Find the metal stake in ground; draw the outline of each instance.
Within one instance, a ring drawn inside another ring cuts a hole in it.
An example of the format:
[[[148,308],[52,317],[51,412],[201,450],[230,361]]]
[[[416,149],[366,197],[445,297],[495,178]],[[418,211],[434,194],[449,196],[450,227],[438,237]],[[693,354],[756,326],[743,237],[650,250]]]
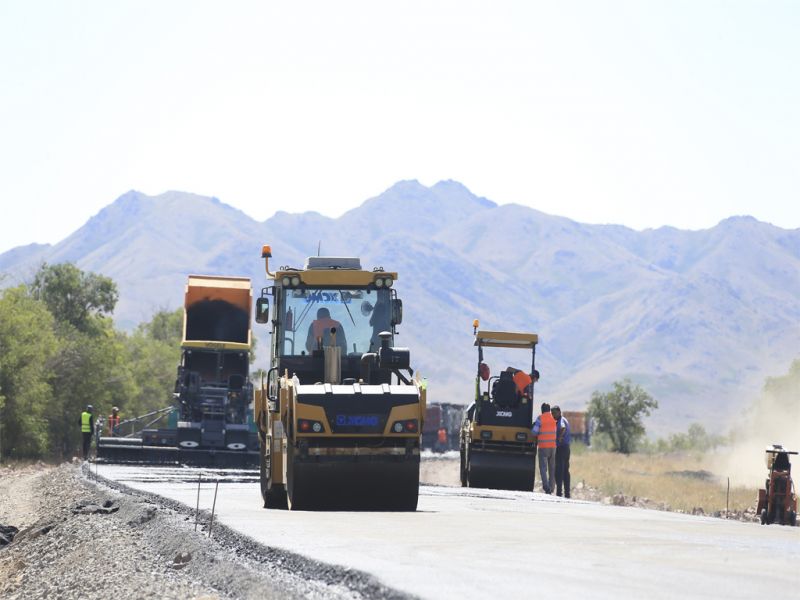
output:
[[[727,481],[726,503],[726,513],[725,518],[728,519],[729,517],[729,503],[730,483],[730,479],[728,476]]]
[[[197,529],[198,522],[199,516],[199,503],[200,489],[202,477],[202,471],[199,474],[198,480],[197,497],[196,507],[195,528],[195,532]]]
[[[217,478],[215,489],[215,493],[214,498],[212,505],[212,511],[210,520],[209,525],[209,539],[211,536],[212,532],[214,515],[215,511],[215,507],[217,496],[219,481]]]

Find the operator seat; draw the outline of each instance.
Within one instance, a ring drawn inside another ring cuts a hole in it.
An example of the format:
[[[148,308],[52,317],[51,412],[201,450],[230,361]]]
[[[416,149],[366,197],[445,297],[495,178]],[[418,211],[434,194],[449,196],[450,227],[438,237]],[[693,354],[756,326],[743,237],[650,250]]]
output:
[[[505,407],[510,407],[516,404],[517,396],[517,391],[515,383],[510,372],[503,371],[493,385],[493,390],[494,400],[497,405]]]

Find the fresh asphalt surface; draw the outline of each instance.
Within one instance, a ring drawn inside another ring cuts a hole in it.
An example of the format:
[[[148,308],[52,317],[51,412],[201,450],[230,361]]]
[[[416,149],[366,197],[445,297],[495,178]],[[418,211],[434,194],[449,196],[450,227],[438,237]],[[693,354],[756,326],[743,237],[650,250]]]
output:
[[[262,509],[257,472],[184,468],[99,465],[99,474],[128,486],[173,499],[193,508],[197,500],[198,474],[202,473],[200,509],[211,510],[216,480],[220,481],[215,519],[265,545],[284,549],[324,562],[369,572],[392,588],[430,599],[559,597],[620,598],[759,598],[793,596],[800,585],[800,529],[752,524],[648,510],[565,500],[536,493],[421,486],[417,513],[345,512],[299,512]]]

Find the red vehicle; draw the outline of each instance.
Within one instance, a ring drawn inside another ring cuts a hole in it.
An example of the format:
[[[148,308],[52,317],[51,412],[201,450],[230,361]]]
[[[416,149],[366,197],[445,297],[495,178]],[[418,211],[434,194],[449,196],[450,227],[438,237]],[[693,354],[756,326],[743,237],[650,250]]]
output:
[[[757,512],[760,516],[761,525],[774,523],[795,526],[797,515],[797,500],[791,475],[791,467],[788,455],[797,455],[798,451],[788,451],[780,445],[775,445],[766,449],[767,457],[767,466],[769,470],[769,477],[766,481],[765,488],[759,490]]]

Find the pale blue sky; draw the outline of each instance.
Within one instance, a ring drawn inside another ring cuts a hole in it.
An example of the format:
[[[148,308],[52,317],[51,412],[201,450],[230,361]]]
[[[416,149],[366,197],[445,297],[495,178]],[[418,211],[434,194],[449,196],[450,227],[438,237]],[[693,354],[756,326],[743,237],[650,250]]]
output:
[[[428,184],[456,178],[476,193],[501,203],[516,202],[585,222],[615,222],[639,229],[667,224],[683,228],[705,228],[732,214],[748,214],[786,228],[800,227],[800,2],[669,2],[437,2],[433,0],[394,2],[144,2],[0,0],[0,251],[29,242],[57,242],[122,193],[132,188],[154,195],[173,188],[217,197],[262,221],[278,210],[316,210],[335,217],[404,178]]]

